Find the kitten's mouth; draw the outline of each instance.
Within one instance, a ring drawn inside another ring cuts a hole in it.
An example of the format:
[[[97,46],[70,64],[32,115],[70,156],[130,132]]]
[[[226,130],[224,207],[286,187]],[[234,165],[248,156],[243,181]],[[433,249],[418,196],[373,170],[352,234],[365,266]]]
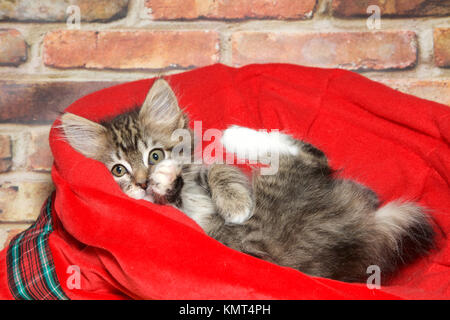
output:
[[[146,196],[150,196],[153,200],[152,202],[158,204],[167,204],[168,201],[167,200],[165,195],[162,195],[154,191],[151,184],[147,187],[146,192]]]
[[[156,193],[151,193],[150,195],[152,199],[152,202],[156,204],[164,205],[168,204],[168,201],[166,197],[158,194]]]
[[[155,193],[152,195],[154,200],[153,202],[157,204],[161,204],[163,205],[168,203],[168,202],[165,196],[159,195]]]
[[[180,192],[184,184],[184,182],[181,176],[182,175],[178,175],[172,183],[171,181],[171,185],[169,188],[165,188],[160,184],[151,179],[149,185],[145,191],[146,192],[146,196],[152,198],[154,203],[159,204],[164,204],[173,203],[176,199]]]

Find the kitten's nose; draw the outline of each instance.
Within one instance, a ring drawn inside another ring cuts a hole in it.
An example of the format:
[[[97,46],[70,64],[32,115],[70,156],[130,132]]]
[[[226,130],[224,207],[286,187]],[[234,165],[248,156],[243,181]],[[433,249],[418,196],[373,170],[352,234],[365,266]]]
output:
[[[142,183],[137,183],[138,186],[145,190],[147,189],[148,185],[148,181],[146,181]]]

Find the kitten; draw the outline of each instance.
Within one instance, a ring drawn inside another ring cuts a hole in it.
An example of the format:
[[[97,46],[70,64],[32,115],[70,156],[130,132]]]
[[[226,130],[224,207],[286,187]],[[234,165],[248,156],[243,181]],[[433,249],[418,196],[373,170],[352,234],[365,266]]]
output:
[[[222,142],[226,149],[244,157],[252,152],[263,161],[268,146],[279,155],[278,170],[274,175],[254,174],[251,182],[237,167],[222,164],[204,165],[184,163],[174,156],[174,149],[179,142],[171,136],[176,129],[189,129],[187,115],[180,109],[175,95],[165,80],[157,79],[141,108],[100,123],[96,123],[70,113],[63,114],[61,126],[67,140],[73,148],[87,157],[104,162],[123,191],[132,198],[174,205],[197,222],[209,235],[231,248],[280,265],[294,268],[310,275],[351,282],[367,280],[367,267],[377,265],[384,276],[390,275],[400,266],[428,252],[433,246],[434,231],[426,215],[420,207],[413,203],[390,202],[381,208],[376,194],[364,186],[352,181],[335,178],[324,153],[313,146],[284,134],[274,132],[266,133],[234,126],[224,131]]]

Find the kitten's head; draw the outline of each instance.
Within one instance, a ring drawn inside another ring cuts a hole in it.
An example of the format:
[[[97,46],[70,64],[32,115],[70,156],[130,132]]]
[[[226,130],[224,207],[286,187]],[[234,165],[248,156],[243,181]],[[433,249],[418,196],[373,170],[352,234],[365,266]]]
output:
[[[66,139],[73,148],[85,156],[102,162],[106,165],[121,188],[128,196],[137,199],[143,199],[150,192],[148,186],[150,177],[156,166],[165,160],[172,158],[172,148],[179,143],[172,139],[172,133],[178,129],[187,129],[188,123],[187,117],[180,108],[175,95],[167,82],[162,79],[157,79],[151,88],[141,108],[118,116],[111,120],[97,123],[67,112],[61,117],[62,127]]]

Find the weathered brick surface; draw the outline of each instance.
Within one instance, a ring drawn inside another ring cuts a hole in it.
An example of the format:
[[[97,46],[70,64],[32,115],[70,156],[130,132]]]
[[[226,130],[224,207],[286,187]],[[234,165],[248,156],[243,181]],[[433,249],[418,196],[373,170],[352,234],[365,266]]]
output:
[[[11,158],[12,154],[11,153],[11,137],[8,135],[0,135],[0,158],[3,159],[7,158]]]
[[[380,7],[381,15],[384,16],[397,16],[401,17],[406,16],[444,16],[450,14],[450,0],[442,0],[438,1],[434,0],[356,0],[333,0],[332,7],[334,15],[343,17],[362,16],[367,16],[367,8],[371,5],[376,5]]]
[[[50,123],[54,121],[59,113],[80,97],[101,89],[117,84],[119,82],[104,82],[98,81],[76,82],[72,81],[62,82],[17,83],[10,81],[0,81],[0,122],[31,123]]]
[[[9,171],[12,165],[12,155],[11,148],[12,150],[11,141],[11,137],[8,135],[0,135],[0,173],[4,172]]]
[[[123,69],[158,69],[176,67],[187,68],[197,66],[202,66],[218,62],[219,56],[219,41],[217,32],[201,31],[103,31],[99,32],[89,31],[62,30],[48,33],[44,41],[44,61],[47,66],[59,68]]]
[[[79,7],[82,21],[100,21],[116,19],[120,18],[126,15],[129,0],[38,0],[4,0],[0,2],[0,20],[34,21],[53,22],[57,22],[66,21],[67,17],[67,8],[71,5],[75,5]]]
[[[434,49],[435,61],[438,66],[443,67],[450,67],[450,28],[436,28],[434,31]]]
[[[44,41],[44,61],[46,65],[64,68],[70,68],[83,67],[92,61],[89,61],[96,58],[97,42],[98,32],[92,31],[80,31],[60,30],[62,31],[51,32],[46,35]]]
[[[54,187],[50,181],[46,182],[6,182],[0,183],[0,222],[31,221],[36,219],[45,200],[50,194]]]
[[[225,0],[205,0],[201,1],[195,0],[147,0],[145,5],[152,10],[152,17],[157,20],[192,19],[206,18],[207,19],[244,19],[248,18],[255,19],[303,19],[312,17],[316,4],[317,0],[304,0],[300,1],[286,0],[280,0],[276,1],[270,0],[237,0],[233,1]]]
[[[416,36],[414,32],[402,31],[385,31],[381,32],[362,32],[320,33],[293,33],[241,32],[235,33],[232,37],[233,64],[238,66],[253,63],[279,62],[324,67],[339,67],[352,70],[367,69],[379,70],[384,69],[402,69],[414,66],[417,59],[417,51]]]
[[[450,106],[450,80],[425,80],[403,79],[387,79],[383,80],[377,80],[393,88],[403,92],[417,96],[424,99],[430,100]]]
[[[0,65],[10,65],[17,66],[27,60],[27,45],[23,37],[20,32],[14,29],[0,29]]]
[[[14,236],[26,229],[31,225],[29,224],[0,224],[0,250],[7,247],[10,242]]]
[[[0,173],[2,173],[6,172],[10,170],[12,165],[12,160],[10,159],[0,159]]]
[[[29,148],[27,156],[27,169],[33,171],[50,171],[53,161],[53,157],[50,148],[48,139],[49,133],[49,129],[42,132],[31,132],[30,139],[28,148]]]

